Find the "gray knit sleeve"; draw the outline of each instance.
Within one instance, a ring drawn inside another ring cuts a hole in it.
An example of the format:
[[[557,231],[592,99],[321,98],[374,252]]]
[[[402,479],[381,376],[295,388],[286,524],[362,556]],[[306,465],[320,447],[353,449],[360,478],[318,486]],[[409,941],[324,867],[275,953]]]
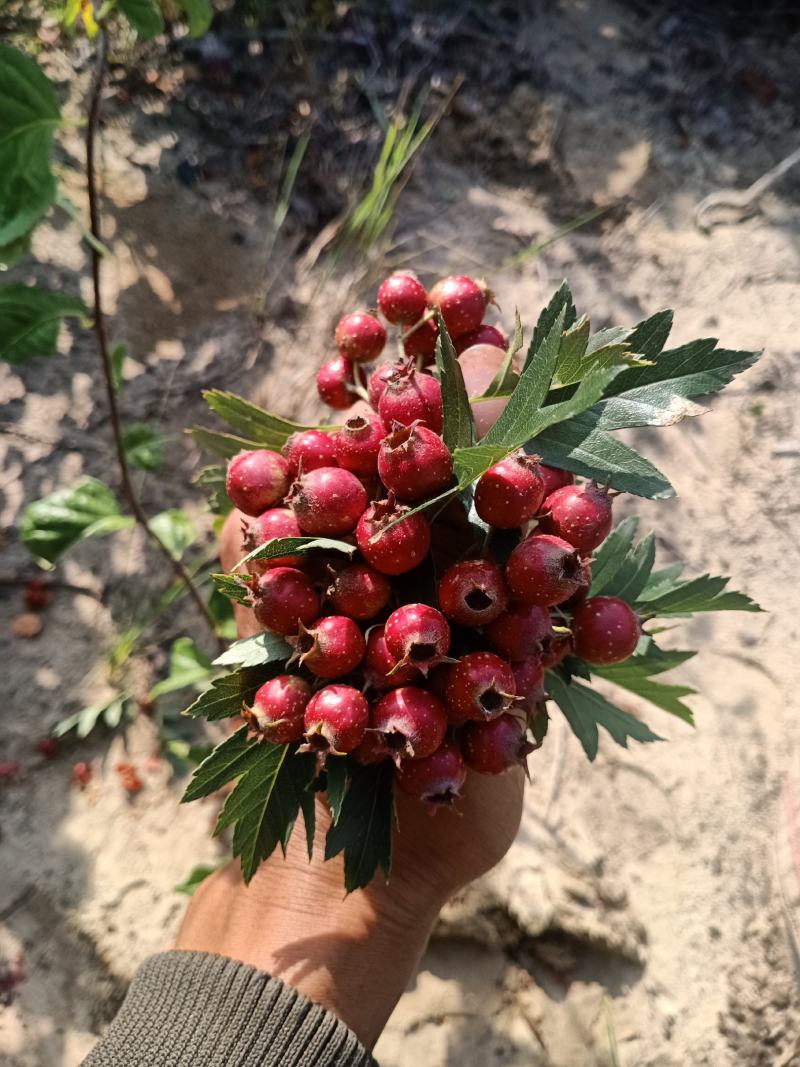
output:
[[[287,985],[254,968],[228,958],[202,953],[172,951],[150,957],[137,971],[120,1010],[105,1035],[83,1063],[87,1067],[262,1067],[378,1067],[374,1059],[343,1022]]]

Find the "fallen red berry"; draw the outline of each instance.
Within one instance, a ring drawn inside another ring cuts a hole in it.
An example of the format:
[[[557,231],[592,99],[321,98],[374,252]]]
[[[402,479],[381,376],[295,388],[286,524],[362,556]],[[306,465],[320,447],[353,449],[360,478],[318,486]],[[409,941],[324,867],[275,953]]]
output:
[[[470,720],[480,721],[495,718],[509,709],[516,695],[515,678],[510,664],[493,653],[480,651],[466,654],[450,670],[447,681],[446,698],[449,716],[452,722],[461,723]]]
[[[641,633],[639,621],[635,613],[625,601],[613,596],[596,596],[588,599],[576,609],[573,619],[573,630],[576,655],[590,663],[598,665],[616,663],[626,659],[633,654]]]
[[[377,733],[385,754],[399,763],[400,759],[420,759],[429,756],[438,749],[444,739],[448,721],[444,706],[434,695],[418,687],[406,686],[391,691],[382,697],[372,708],[370,728]]]
[[[297,432],[289,436],[281,450],[289,465],[290,474],[295,478],[301,470],[305,472],[322,467],[335,465],[336,461],[335,454],[334,435],[318,430],[311,429]]]
[[[337,325],[335,333],[335,340],[340,353],[351,361],[359,363],[370,362],[377,358],[383,350],[386,340],[386,330],[378,320],[366,312],[356,312],[344,316]]]
[[[50,760],[54,759],[58,756],[60,748],[58,738],[48,736],[40,739],[37,743],[36,747],[38,752],[46,759]]]
[[[334,467],[323,467],[302,475],[293,483],[288,499],[302,532],[312,535],[339,535],[351,532],[367,507],[368,499],[366,491],[357,477],[349,471]]]
[[[593,483],[586,486],[568,485],[555,491],[545,499],[540,524],[542,530],[562,538],[571,544],[583,554],[588,555],[604,541],[612,527],[612,505],[608,490]]]
[[[544,497],[544,490],[538,461],[535,457],[519,455],[503,460],[488,469],[478,481],[475,493],[475,508],[480,518],[491,526],[503,529],[510,529],[518,527],[529,521],[538,513]]]
[[[253,594],[253,608],[255,616],[259,623],[268,630],[286,636],[298,634],[302,624],[308,624],[318,617],[320,606],[319,598],[308,576],[295,568],[277,567],[268,570],[259,578]]]
[[[264,448],[251,451],[242,451],[232,458],[227,468],[226,487],[228,495],[235,507],[249,516],[258,516],[284,497],[289,487],[290,479],[288,462],[278,453]]]
[[[82,791],[86,789],[90,782],[93,774],[91,766],[82,760],[74,764],[72,769],[71,776],[72,784]]]
[[[453,460],[449,450],[440,436],[422,424],[413,423],[409,426],[399,427],[382,440],[378,454],[377,467],[382,483],[400,499],[414,501],[436,495],[451,483],[453,476]]]
[[[501,567],[492,560],[465,560],[455,564],[445,571],[440,580],[438,591],[439,606],[448,617],[461,625],[482,626],[491,622],[505,610],[508,602],[508,591]]]
[[[506,580],[513,595],[525,604],[547,607],[562,603],[587,584],[586,572],[577,551],[572,545],[558,537],[545,534],[534,534],[521,541],[512,552],[506,564]]]
[[[127,761],[122,761],[116,765],[116,770],[122,785],[126,792],[132,795],[141,791],[143,787],[143,783],[134,765]]]
[[[267,681],[256,692],[252,705],[243,709],[242,714],[250,729],[261,739],[266,739],[279,746],[301,740],[304,732],[304,713],[312,694],[311,685],[298,675],[282,674]]]
[[[425,289],[413,273],[397,271],[382,282],[378,290],[377,299],[380,310],[388,321],[395,325],[415,322],[424,314],[427,304],[427,294]]]
[[[324,754],[344,754],[352,751],[360,745],[364,738],[369,719],[368,703],[362,693],[348,685],[329,685],[317,692],[308,703],[305,713],[305,743],[300,750],[315,751]]]
[[[473,279],[464,275],[452,275],[439,280],[428,293],[428,303],[441,312],[450,337],[454,339],[478,329],[481,325],[487,302],[486,291]]]
[[[316,377],[317,390],[321,399],[329,406],[337,410],[342,410],[348,408],[360,398],[355,390],[355,381],[352,363],[340,353],[327,361],[320,368]]]
[[[43,610],[49,604],[51,597],[51,593],[44,581],[38,578],[31,578],[25,588],[25,604],[29,611],[35,612]]]
[[[356,529],[356,540],[361,553],[370,565],[385,574],[398,575],[414,569],[422,562],[429,552],[431,541],[430,525],[422,513],[407,515],[410,510],[407,506],[397,505],[391,493],[387,500],[373,502],[359,519]]]

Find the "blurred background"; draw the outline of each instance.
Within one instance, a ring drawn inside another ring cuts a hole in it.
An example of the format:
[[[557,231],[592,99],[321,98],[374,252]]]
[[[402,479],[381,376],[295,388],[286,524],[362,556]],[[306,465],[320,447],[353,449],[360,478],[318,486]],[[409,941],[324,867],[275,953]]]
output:
[[[800,921],[800,826],[794,779],[798,681],[798,285],[800,165],[771,180],[772,169],[800,148],[800,9],[792,3],[647,3],[630,0],[452,3],[225,0],[204,37],[192,38],[166,0],[167,32],[141,43],[122,22],[113,34],[98,145],[104,240],[103,291],[114,341],[127,346],[118,401],[146,447],[134,480],[150,513],[181,509],[187,563],[202,577],[213,564],[215,520],[195,479],[210,459],[184,428],[209,422],[200,389],[227,388],[294,419],[320,416],[313,380],[341,313],[369,303],[388,270],[409,266],[427,282],[452,271],[486,276],[500,303],[495,319],[510,333],[516,306],[529,327],[564,276],[595,329],[675,307],[674,342],[714,335],[729,349],[766,349],[764,358],[716,399],[708,416],[631,437],[674,482],[677,501],[620,500],[619,514],[638,513],[656,532],[661,561],[681,555],[695,572],[725,572],[769,613],[698,618],[683,637],[703,652],[681,670],[695,688],[696,730],[649,708],[649,722],[670,743],[623,750],[606,743],[592,766],[558,718],[545,748],[534,756],[521,838],[501,867],[447,909],[417,976],[375,1051],[384,1067],[477,1065],[777,1067],[800,1063],[800,995],[795,924]],[[22,1067],[78,1064],[115,1012],[138,962],[171,939],[186,903],[175,887],[225,853],[210,837],[215,804],[178,807],[182,781],[201,742],[178,716],[216,651],[203,624],[135,530],[78,544],[44,579],[19,538],[24,506],[87,475],[118,483],[92,333],[73,322],[59,337],[60,355],[0,366],[2,413],[0,640],[8,687],[0,724],[0,1062]],[[38,60],[74,124],[60,134],[55,156],[61,188],[77,207],[49,215],[7,278],[90,298],[83,135],[97,41],[61,27],[62,4],[0,2],[0,36]],[[223,604],[213,604],[220,632],[231,633]]]

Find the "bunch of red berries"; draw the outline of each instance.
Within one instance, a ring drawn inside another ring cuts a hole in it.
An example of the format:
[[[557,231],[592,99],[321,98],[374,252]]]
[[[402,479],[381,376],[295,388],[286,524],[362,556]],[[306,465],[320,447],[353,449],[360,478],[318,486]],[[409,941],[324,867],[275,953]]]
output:
[[[324,550],[250,562],[250,590],[255,617],[264,628],[288,639],[296,672],[275,676],[260,687],[244,717],[257,736],[321,754],[349,754],[361,764],[393,759],[400,789],[433,805],[448,804],[460,793],[468,768],[494,775],[525,761],[544,701],[543,674],[571,654],[594,664],[614,664],[632,655],[641,634],[638,619],[626,602],[614,597],[589,597],[592,554],[612,528],[612,495],[594,483],[577,484],[569,472],[540,464],[536,457],[516,452],[487,470],[475,486],[474,507],[489,532],[482,542],[438,574],[429,513],[419,508],[454,484],[453,458],[442,436],[442,387],[426,367],[434,357],[439,312],[458,353],[477,343],[507,344],[500,331],[482,321],[491,295],[470,277],[443,278],[428,293],[413,274],[397,273],[385,280],[378,291],[378,308],[389,323],[400,327],[401,357],[362,376],[363,366],[382,354],[388,333],[377,317],[362,311],[343,317],[335,330],[339,354],[323,366],[317,378],[321,397],[335,409],[366,400],[338,429],[301,431],[288,438],[282,453],[261,448],[234,456],[227,471],[227,491],[233,503],[245,516],[243,546],[249,552],[277,538],[336,537],[358,550],[351,560]],[[505,558],[493,558],[493,530],[508,531],[516,544]]]

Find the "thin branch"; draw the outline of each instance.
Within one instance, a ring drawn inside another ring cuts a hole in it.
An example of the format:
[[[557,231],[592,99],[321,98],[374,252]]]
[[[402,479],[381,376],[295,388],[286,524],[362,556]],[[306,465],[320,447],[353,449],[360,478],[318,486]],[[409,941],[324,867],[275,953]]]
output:
[[[195,605],[216,637],[215,622],[183,563],[174,557],[152,528],[135,492],[122,440],[122,428],[113,377],[101,288],[101,266],[103,258],[98,249],[98,243],[102,243],[99,196],[95,153],[102,93],[107,72],[108,38],[105,28],[101,28],[98,35],[98,51],[85,138],[87,183],[90,223],[90,231],[96,243],[90,244],[94,306],[94,329],[103,371],[114,444],[124,495],[133,516],[167,561],[175,574],[184,584]],[[221,648],[223,644],[217,637],[217,642]]]

